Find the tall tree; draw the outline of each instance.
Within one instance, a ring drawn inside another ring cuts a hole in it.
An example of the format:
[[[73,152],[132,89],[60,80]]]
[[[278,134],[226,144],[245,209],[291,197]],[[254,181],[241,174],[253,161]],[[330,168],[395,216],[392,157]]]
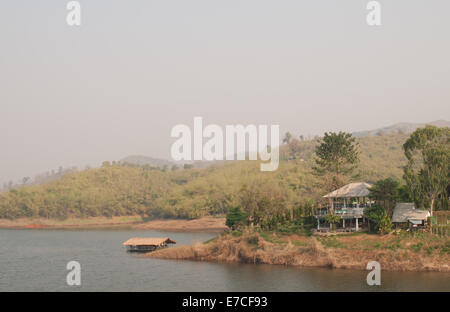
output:
[[[247,218],[248,216],[240,209],[240,205],[235,207],[231,207],[227,215],[226,216],[226,226],[230,227],[232,230],[236,230],[239,226],[244,225],[246,224]]]
[[[385,209],[388,216],[392,216],[392,210],[399,196],[399,187],[400,183],[390,178],[385,179],[377,181],[370,190],[370,197],[382,203],[383,208]]]
[[[450,128],[446,127],[442,128],[427,125],[425,128],[420,128],[413,132],[410,137],[403,146],[404,151],[408,161],[407,165],[404,168],[404,177],[411,194],[416,204],[423,205],[429,205],[431,216],[433,213],[435,203],[439,196],[446,193],[448,185],[450,184]]]
[[[329,133],[325,133],[323,138],[319,141],[319,145],[316,147],[315,154],[315,165],[313,168],[315,174],[323,177],[324,186],[329,192],[344,185],[356,168],[359,162],[359,157],[358,144],[355,139],[350,133],[341,132],[337,133],[331,132]]]

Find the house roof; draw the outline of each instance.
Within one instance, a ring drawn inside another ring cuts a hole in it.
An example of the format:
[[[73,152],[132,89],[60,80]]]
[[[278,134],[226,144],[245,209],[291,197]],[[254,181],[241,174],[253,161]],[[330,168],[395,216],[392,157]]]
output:
[[[169,238],[131,238],[122,244],[125,246],[151,245],[158,246],[165,244],[175,244],[177,243]]]
[[[361,197],[368,196],[370,192],[369,193],[370,184],[363,182],[360,182],[356,183],[351,183],[344,186],[322,197],[329,198],[342,198],[357,197]]]
[[[411,220],[426,220],[429,215],[430,215],[429,211],[420,209],[416,209],[414,203],[397,203],[394,209],[392,220],[393,222],[397,222],[399,223],[403,222],[407,222]]]

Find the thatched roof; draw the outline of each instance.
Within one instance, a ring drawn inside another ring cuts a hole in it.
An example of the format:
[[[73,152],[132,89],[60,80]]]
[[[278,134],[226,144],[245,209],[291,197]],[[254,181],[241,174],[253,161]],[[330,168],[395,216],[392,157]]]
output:
[[[407,222],[411,220],[426,220],[427,218],[430,214],[428,210],[415,209],[415,207],[414,203],[397,203],[394,209],[392,220],[394,222],[402,223],[403,222]]]
[[[125,246],[135,246],[144,245],[148,246],[151,245],[156,246],[160,246],[166,244],[175,244],[177,243],[169,238],[131,238],[122,244]]]
[[[322,197],[329,198],[340,198],[361,197],[368,196],[370,192],[369,193],[369,188],[372,187],[370,184],[362,182],[357,182],[359,183],[351,183],[344,186]]]

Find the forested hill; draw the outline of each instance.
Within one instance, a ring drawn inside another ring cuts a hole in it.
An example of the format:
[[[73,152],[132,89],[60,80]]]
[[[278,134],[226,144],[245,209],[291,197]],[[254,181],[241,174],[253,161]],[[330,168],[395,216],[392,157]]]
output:
[[[324,193],[320,188],[317,178],[311,173],[312,159],[317,140],[302,141],[293,139],[291,143],[282,147],[279,169],[273,172],[261,172],[257,161],[233,161],[215,165],[204,169],[173,170],[127,164],[110,165],[107,161],[102,167],[68,174],[57,180],[38,186],[28,186],[0,193],[0,218],[37,217],[54,218],[129,215],[137,214],[161,218],[194,218],[210,214],[224,214],[229,208],[238,204],[243,193],[251,194],[256,198],[262,198],[269,213],[273,210],[288,209],[295,213],[308,214]],[[391,177],[400,180],[402,176],[402,166],[406,163],[401,146],[408,136],[404,134],[391,134],[387,135],[359,138],[360,150],[359,180],[370,182],[383,178]]]

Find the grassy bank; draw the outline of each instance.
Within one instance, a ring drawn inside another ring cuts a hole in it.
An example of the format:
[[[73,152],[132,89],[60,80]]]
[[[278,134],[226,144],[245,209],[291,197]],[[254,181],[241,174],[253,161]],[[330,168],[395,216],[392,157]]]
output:
[[[180,231],[222,231],[226,229],[225,222],[225,218],[221,217],[205,217],[193,220],[186,220],[180,219],[172,220],[168,219],[164,220],[151,220],[138,216],[122,216],[118,217],[69,218],[63,219],[27,218],[21,218],[13,220],[5,219],[0,219],[0,228],[13,229],[85,229],[124,228],[142,230]]]
[[[379,262],[383,270],[394,271],[433,271],[450,272],[450,239],[426,234],[413,237],[406,235],[388,235],[382,236],[363,233],[329,237],[322,237],[260,233],[243,233],[235,232],[220,236],[203,244],[165,249],[147,254],[148,257],[167,259],[179,259],[203,261],[218,261],[248,263],[257,263],[314,267],[323,267],[365,270],[367,263],[374,260]]]

